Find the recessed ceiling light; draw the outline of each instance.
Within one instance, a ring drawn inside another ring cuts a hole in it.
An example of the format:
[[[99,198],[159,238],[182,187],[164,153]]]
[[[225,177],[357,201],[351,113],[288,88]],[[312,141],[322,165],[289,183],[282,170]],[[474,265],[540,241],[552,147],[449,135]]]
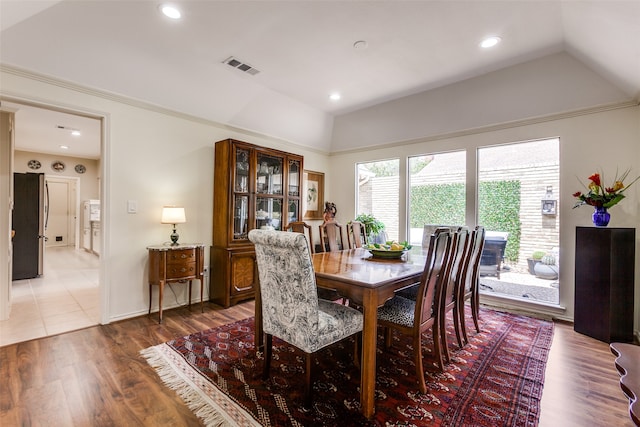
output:
[[[172,19],[179,19],[181,16],[181,12],[174,6],[165,4],[160,6],[160,9],[164,15]]]
[[[64,145],[60,145],[59,148],[63,150],[68,150],[69,148],[68,146]]]
[[[481,47],[485,48],[489,48],[494,46],[498,44],[501,40],[501,38],[497,36],[492,36],[484,39],[480,44]]]
[[[329,97],[331,100],[336,101],[341,99],[341,95],[338,93],[332,93]]]
[[[81,134],[82,133],[78,130],[73,130],[71,133],[72,136],[80,136]]]

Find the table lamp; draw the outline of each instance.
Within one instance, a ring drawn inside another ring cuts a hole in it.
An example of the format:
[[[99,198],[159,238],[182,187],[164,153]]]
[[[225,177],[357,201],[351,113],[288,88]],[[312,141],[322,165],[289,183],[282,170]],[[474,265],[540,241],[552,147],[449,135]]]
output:
[[[186,223],[185,211],[183,207],[171,206],[164,206],[162,212],[161,224],[173,224],[173,231],[170,236],[172,246],[178,245],[178,240],[179,236],[176,230],[176,224],[181,223]]]

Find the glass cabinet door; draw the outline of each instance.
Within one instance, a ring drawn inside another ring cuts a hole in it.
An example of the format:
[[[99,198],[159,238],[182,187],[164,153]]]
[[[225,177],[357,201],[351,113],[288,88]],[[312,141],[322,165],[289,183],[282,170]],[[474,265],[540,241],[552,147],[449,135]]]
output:
[[[256,228],[282,230],[282,212],[283,214],[282,205],[282,199],[265,197],[258,197],[256,200]]]
[[[248,234],[249,209],[248,208],[249,204],[249,200],[247,195],[235,195],[234,200],[234,210],[233,233],[233,239],[241,240],[247,238]]]
[[[289,203],[287,215],[288,217],[287,224],[294,222],[299,221],[297,214],[298,215],[299,200],[290,200]]]
[[[256,192],[260,194],[264,194],[283,195],[283,170],[284,162],[282,157],[278,157],[261,153],[258,153],[257,158],[257,165]]]
[[[234,184],[233,182],[235,192],[248,193],[249,172],[249,150],[237,148],[235,155],[235,163],[236,161],[235,169]]]
[[[300,162],[296,160],[290,160],[289,162],[288,183],[289,187],[288,188],[288,196],[299,197],[300,193]]]

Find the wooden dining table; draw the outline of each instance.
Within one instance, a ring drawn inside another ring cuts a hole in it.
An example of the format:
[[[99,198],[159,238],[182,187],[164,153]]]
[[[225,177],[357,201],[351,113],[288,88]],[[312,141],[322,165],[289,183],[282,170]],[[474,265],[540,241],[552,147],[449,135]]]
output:
[[[365,417],[371,418],[375,412],[376,349],[377,345],[377,309],[394,296],[395,292],[419,281],[424,267],[426,257],[419,247],[404,254],[401,259],[391,259],[375,258],[364,248],[312,254],[312,259],[318,288],[334,290],[343,297],[347,298],[362,308],[364,319],[362,338],[362,347],[360,393],[361,411]],[[258,290],[256,294],[255,310],[256,314],[256,347],[262,347],[262,327],[261,304]]]

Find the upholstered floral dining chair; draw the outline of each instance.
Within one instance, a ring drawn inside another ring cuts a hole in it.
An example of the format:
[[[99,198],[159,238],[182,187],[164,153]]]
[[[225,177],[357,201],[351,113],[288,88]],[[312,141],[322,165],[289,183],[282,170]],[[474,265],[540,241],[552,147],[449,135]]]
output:
[[[268,379],[272,354],[272,337],[275,336],[303,351],[306,357],[304,400],[304,406],[309,409],[311,405],[312,373],[312,357],[315,352],[336,342],[362,331],[363,323],[362,313],[350,307],[334,303],[318,298],[315,275],[306,239],[303,234],[279,231],[251,230],[248,236],[250,241],[254,243],[257,261],[262,305],[263,331],[265,335],[265,358],[263,374],[264,380]]]

